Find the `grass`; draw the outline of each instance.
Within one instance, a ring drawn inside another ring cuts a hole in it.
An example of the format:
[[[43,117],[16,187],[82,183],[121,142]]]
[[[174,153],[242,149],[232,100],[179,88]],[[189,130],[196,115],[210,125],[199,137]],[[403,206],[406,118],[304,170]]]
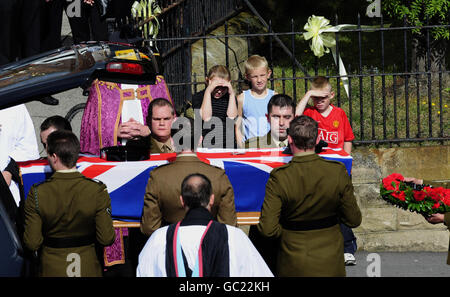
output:
[[[439,80],[437,75],[431,79],[431,87],[429,92],[427,77],[419,77],[411,76],[406,82],[404,77],[390,75],[382,76],[375,73],[370,76],[361,78],[355,76],[349,79],[351,94],[349,99],[345,91],[341,79],[329,78],[336,95],[332,103],[344,109],[351,122],[356,141],[387,140],[413,138],[450,137],[450,77],[448,73],[443,74],[441,87],[439,87]],[[285,93],[291,96],[296,100],[300,100],[310,86],[309,82],[305,85],[306,79],[300,71],[295,72],[296,80],[292,79],[293,75],[291,68],[274,67],[273,71],[273,88],[280,93]],[[319,75],[326,75],[325,71],[319,71]],[[308,73],[314,73],[313,69]]]

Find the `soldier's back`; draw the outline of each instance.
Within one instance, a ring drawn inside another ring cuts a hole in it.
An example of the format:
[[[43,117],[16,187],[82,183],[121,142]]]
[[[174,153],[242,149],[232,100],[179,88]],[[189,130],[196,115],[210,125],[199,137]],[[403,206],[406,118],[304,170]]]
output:
[[[273,170],[266,187],[266,196],[259,228],[270,234],[273,229],[273,222],[269,218],[273,217],[272,210],[276,213],[279,209],[273,207],[275,201],[281,200],[281,204],[279,217],[283,232],[281,236],[278,269],[278,276],[345,276],[345,269],[343,259],[343,241],[341,232],[338,224],[338,219],[356,223],[360,220],[360,213],[354,197],[350,179],[344,165],[339,162],[325,160],[314,154],[293,157],[290,163]],[[318,222],[324,227],[308,230]],[[308,226],[303,230],[297,226]]]
[[[220,222],[232,225],[236,225],[236,216],[234,202],[234,193],[230,182],[223,169],[206,163],[194,156],[178,156],[176,160],[172,163],[158,167],[151,174],[154,183],[158,184],[156,189],[161,209],[164,219],[168,223],[173,223],[179,221],[184,217],[185,211],[182,207],[179,198],[181,190],[181,184],[184,178],[190,174],[196,173],[200,173],[208,177],[211,182],[215,199],[211,212],[214,217],[217,215]]]
[[[110,207],[110,199],[105,185],[85,177],[78,172],[62,173],[56,172],[49,180],[32,188],[29,195],[30,202],[26,208],[27,213],[35,212],[34,216],[39,218],[35,220],[42,225],[41,231],[30,226],[26,228],[24,240],[31,246],[37,247],[41,241],[42,245],[40,273],[41,276],[66,276],[71,273],[77,273],[81,276],[102,276],[101,267],[97,258],[94,245],[96,241],[103,245],[108,245],[112,243],[115,235],[112,223]],[[70,270],[70,263],[73,263],[75,270]]]

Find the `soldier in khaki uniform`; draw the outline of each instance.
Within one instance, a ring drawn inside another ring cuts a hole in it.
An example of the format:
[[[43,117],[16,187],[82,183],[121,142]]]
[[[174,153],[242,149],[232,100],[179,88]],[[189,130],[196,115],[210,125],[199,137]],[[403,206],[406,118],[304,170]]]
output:
[[[175,118],[175,111],[170,101],[164,98],[155,98],[150,103],[148,107],[148,111],[146,120],[147,126],[134,121],[125,122],[121,124],[118,129],[118,137],[127,139],[126,147],[135,147],[147,149],[150,154],[173,153],[174,151],[173,141],[171,133],[172,125]],[[139,229],[133,228],[128,228],[129,248],[125,250],[125,254],[132,258],[138,257],[138,252],[143,248],[148,237],[141,233]],[[126,259],[125,262],[132,262]]]
[[[151,154],[158,153],[174,153],[173,141],[171,135],[171,129],[173,122],[175,119],[175,110],[168,100],[161,98],[157,98],[152,100],[148,108],[147,123],[148,127],[145,126],[136,122],[123,124],[119,129],[119,133],[118,135],[123,137],[127,131],[132,139],[128,140],[126,146],[132,146],[148,148]],[[140,131],[133,134],[128,130],[134,130]]]
[[[268,103],[266,116],[270,126],[270,130],[266,135],[254,137],[246,141],[244,145],[245,148],[283,148],[288,146],[287,133],[287,129],[290,123],[294,118],[295,108],[296,108],[295,103],[290,96],[283,94],[279,94],[272,96]],[[252,242],[258,250],[271,270],[275,272],[276,262],[276,256],[279,243],[277,238],[264,238],[258,231],[255,225],[251,225],[249,229],[249,233],[248,235]]]
[[[249,139],[245,142],[244,147],[247,148],[269,148],[286,147],[288,146],[287,137],[287,132],[286,132],[290,122],[294,119],[295,107],[296,109],[295,103],[290,96],[283,94],[276,94],[270,99],[267,107],[268,111],[266,115],[271,129],[266,135]]]
[[[323,159],[314,153],[314,148],[317,143],[318,123],[306,116],[301,116],[291,121],[288,133],[288,141],[294,156],[290,163],[273,170],[266,185],[266,193],[258,226],[258,230],[266,237],[280,237],[280,243],[277,260],[276,276],[345,276],[343,238],[339,225],[339,221],[353,228],[359,226],[361,222],[361,213],[355,198],[351,181],[345,167],[342,163]]]
[[[77,171],[75,167],[79,152],[79,142],[76,136],[70,131],[55,131],[48,136],[47,143],[47,151],[49,164],[55,172],[48,180],[31,188],[25,203],[25,225],[24,242],[27,248],[40,254],[39,276],[102,276],[101,266],[97,258],[95,247],[95,242],[105,246],[113,244],[115,236],[111,215],[111,201],[105,185],[85,177]]]
[[[190,174],[195,173],[200,173],[208,177],[211,181],[215,198],[214,203],[211,209],[212,216],[219,222],[234,226],[237,224],[237,220],[234,201],[234,192],[231,184],[223,169],[208,164],[199,159],[194,151],[198,144],[201,133],[199,132],[196,140],[194,136],[194,126],[193,121],[183,123],[183,129],[179,131],[180,135],[188,135],[182,139],[189,142],[181,144],[175,142],[175,147],[178,153],[175,161],[169,164],[161,166],[151,171],[145,194],[143,212],[141,220],[141,230],[145,235],[149,236],[157,229],[163,226],[177,222],[184,218],[186,212],[180,201],[180,194],[181,184],[184,178]],[[189,120],[186,118],[180,118],[180,121]]]

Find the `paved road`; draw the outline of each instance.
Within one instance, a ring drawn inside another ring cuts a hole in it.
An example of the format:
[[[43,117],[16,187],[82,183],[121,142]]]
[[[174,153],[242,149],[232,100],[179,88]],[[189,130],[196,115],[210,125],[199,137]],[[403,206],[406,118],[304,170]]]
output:
[[[378,274],[382,277],[450,277],[450,265],[446,265],[447,253],[445,252],[378,252],[380,265],[376,268],[376,260],[377,256],[373,257],[373,253],[361,251],[356,253],[357,265],[355,266],[347,266],[346,269],[348,277],[366,277],[370,274]]]

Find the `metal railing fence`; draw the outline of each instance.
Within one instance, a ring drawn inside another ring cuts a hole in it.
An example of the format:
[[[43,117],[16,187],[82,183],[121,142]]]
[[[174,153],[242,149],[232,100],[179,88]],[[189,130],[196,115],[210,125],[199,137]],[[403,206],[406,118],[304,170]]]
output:
[[[251,32],[251,28],[239,34],[228,34],[229,25],[227,19],[240,11],[240,1],[210,1],[196,0],[189,1],[189,5],[197,4],[197,8],[182,12],[182,6],[188,1],[180,1],[180,10],[173,10],[173,15],[165,15],[161,21],[162,33],[155,40],[163,58],[164,74],[179,111],[184,109],[186,102],[190,102],[191,95],[204,86],[203,78],[207,72],[209,50],[207,40],[219,40],[224,46],[225,63],[227,67],[236,63],[235,49],[229,46],[231,40],[237,38],[247,40],[248,55],[257,53],[265,55],[273,72],[269,87],[281,93],[287,93],[298,101],[309,88],[309,82],[315,75],[323,75],[329,78],[336,95],[332,103],[345,110],[352,126],[355,136],[354,144],[372,144],[435,141],[442,143],[450,141],[450,80],[448,63],[450,59],[447,51],[438,53],[444,61],[436,67],[433,63],[437,50],[432,46],[433,38],[430,32],[435,28],[450,28],[448,24],[428,24],[420,28],[409,26],[406,19],[401,26],[387,26],[381,16],[378,28],[365,29],[361,24],[361,20],[358,15],[355,29],[345,30],[335,33],[337,57],[343,60],[348,74],[344,77],[339,74],[339,64],[335,64],[330,53],[318,60],[309,49],[307,41],[299,41],[304,33],[297,28],[303,28],[303,24],[296,24],[291,19],[291,30],[287,32],[273,32],[269,21],[265,32]],[[191,45],[200,40],[203,45],[203,73],[193,73]],[[422,60],[412,58],[416,53],[412,43],[416,35],[411,32],[415,29],[420,29],[424,40]],[[245,85],[242,64],[238,78],[234,82],[239,93]],[[223,24],[225,34],[212,36],[205,33]],[[349,91],[348,97],[343,88],[343,78],[348,79]],[[253,52],[255,40],[264,45]],[[178,31],[166,27],[174,27],[173,20],[177,20]],[[208,3],[217,3],[218,7],[204,6]],[[163,25],[171,22],[172,26]],[[338,24],[337,16],[334,24]]]

